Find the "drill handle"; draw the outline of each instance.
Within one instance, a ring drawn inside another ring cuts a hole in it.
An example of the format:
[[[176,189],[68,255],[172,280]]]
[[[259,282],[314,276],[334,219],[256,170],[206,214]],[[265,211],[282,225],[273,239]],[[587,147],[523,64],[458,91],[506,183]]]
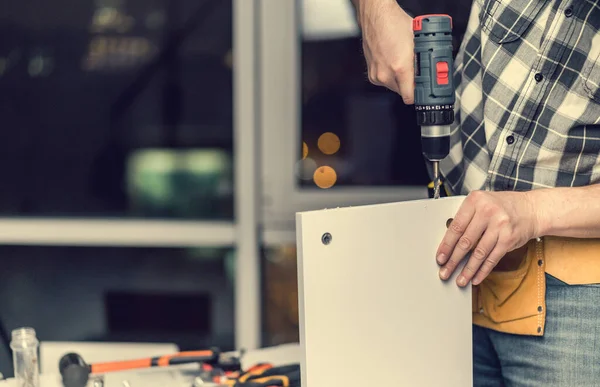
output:
[[[447,15],[424,15],[413,18],[413,28],[415,45],[415,105],[417,109],[435,110],[453,105],[455,101],[453,76],[452,78],[453,62],[452,29],[452,18]]]

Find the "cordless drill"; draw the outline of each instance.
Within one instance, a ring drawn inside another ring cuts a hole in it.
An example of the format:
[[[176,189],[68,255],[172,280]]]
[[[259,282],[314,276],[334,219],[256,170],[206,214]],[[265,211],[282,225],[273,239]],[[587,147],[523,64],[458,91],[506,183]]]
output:
[[[453,67],[452,26],[452,18],[447,15],[430,14],[416,17],[413,20],[415,67],[415,88],[414,97],[417,122],[421,129],[421,141],[423,156],[433,164],[434,199],[440,198],[440,181],[439,162],[449,154],[450,146],[450,126],[454,121],[454,114],[455,92],[452,74]]]

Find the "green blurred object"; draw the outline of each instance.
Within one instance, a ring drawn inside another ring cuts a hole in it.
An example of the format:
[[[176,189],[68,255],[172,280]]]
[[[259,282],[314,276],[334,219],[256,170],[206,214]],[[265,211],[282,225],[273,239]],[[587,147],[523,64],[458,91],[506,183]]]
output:
[[[233,284],[236,278],[236,271],[237,251],[235,250],[231,250],[227,252],[225,259],[225,273],[231,284]]]
[[[233,219],[233,188],[232,159],[228,152],[216,149],[177,150],[163,149],[145,149],[134,152],[128,161],[128,190],[133,216],[178,218],[183,219]]]
[[[221,248],[201,247],[191,247],[186,249],[188,258],[192,260],[209,261],[218,261],[222,259],[227,256],[226,252],[228,249]]]

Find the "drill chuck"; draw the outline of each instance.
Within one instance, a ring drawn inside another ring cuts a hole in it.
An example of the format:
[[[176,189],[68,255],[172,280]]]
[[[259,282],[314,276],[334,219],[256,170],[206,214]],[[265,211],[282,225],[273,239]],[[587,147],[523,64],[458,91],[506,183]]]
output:
[[[450,125],[437,125],[435,126],[421,126],[421,143],[424,156],[431,161],[440,161],[446,157],[449,153],[450,145]]]
[[[453,67],[452,26],[452,20],[450,16],[444,15],[425,15],[414,18],[413,23],[415,63],[415,108],[417,116],[417,123],[421,128],[422,148],[424,156],[429,160],[434,161],[442,160],[449,154],[450,138],[450,126],[454,121],[454,113],[455,93],[452,72]]]

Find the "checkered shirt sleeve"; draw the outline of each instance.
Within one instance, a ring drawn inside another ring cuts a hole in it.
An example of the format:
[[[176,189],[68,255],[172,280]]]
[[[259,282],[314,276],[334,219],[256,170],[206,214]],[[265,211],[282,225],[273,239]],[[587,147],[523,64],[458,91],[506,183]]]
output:
[[[600,22],[600,7],[597,1],[585,0],[474,0],[466,33],[455,62],[455,83],[457,87],[456,119],[452,131],[451,153],[439,166],[450,189],[457,194],[466,194],[473,190],[528,190],[548,187],[589,185],[600,181]]]

